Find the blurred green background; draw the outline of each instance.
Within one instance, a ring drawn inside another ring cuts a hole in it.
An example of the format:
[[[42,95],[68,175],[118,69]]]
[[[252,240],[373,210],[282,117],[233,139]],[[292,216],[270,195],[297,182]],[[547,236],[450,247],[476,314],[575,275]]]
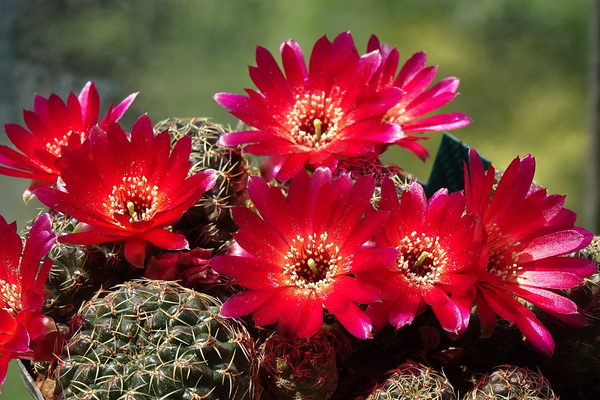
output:
[[[235,126],[237,121],[211,99],[216,92],[242,93],[243,88],[254,87],[247,74],[247,65],[254,65],[255,45],[261,45],[276,53],[282,40],[294,38],[308,55],[315,41],[325,33],[331,39],[342,31],[351,30],[358,47],[364,51],[370,35],[375,32],[383,42],[399,48],[403,61],[414,52],[426,50],[430,65],[439,65],[437,81],[450,75],[461,78],[460,96],[441,111],[462,111],[472,116],[473,124],[452,133],[490,159],[497,167],[505,167],[516,155],[534,154],[537,161],[536,180],[552,193],[568,194],[567,206],[579,213],[583,210],[584,176],[588,153],[587,82],[589,1],[539,0],[240,0],[112,0],[1,0],[0,5],[0,123],[22,123],[21,109],[32,109],[33,94],[58,93],[63,99],[71,91],[78,93],[88,79],[97,82],[104,109],[133,92],[141,92],[122,123],[127,127],[144,112],[155,122],[168,117],[212,117],[214,121]],[[20,227],[37,213],[35,201],[25,206],[20,198],[28,182],[13,178],[0,177],[0,213],[8,220],[18,219]],[[426,180],[433,162],[423,164],[405,150],[389,152],[385,158]],[[3,389],[2,399],[28,398],[14,366]],[[434,132],[426,146],[434,157],[441,136]],[[0,142],[9,145],[4,135]]]

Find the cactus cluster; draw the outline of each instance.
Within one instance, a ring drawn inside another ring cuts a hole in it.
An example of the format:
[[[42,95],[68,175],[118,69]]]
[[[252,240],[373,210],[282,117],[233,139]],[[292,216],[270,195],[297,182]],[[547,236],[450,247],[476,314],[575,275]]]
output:
[[[90,399],[103,400],[116,399],[232,399],[241,400],[250,396],[249,357],[253,348],[253,342],[246,330],[237,320],[219,318],[219,303],[213,298],[181,287],[174,283],[150,281],[129,281],[107,295],[99,295],[86,303],[75,318],[75,333],[65,346],[65,357],[59,361],[56,374],[58,381],[58,400]]]

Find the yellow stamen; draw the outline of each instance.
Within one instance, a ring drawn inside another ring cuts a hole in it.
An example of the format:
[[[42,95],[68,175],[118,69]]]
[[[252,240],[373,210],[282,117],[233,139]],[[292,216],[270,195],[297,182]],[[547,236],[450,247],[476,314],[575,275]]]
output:
[[[322,121],[319,119],[315,119],[313,122],[313,123],[315,130],[315,141],[317,144],[320,140],[322,133]]]
[[[316,262],[311,258],[310,257],[307,261],[307,264],[318,280],[319,279],[321,278],[319,270],[318,270]]]
[[[414,265],[417,267],[421,266],[425,260],[431,256],[432,254],[428,252],[424,251],[425,252],[422,252],[417,260]]]
[[[136,215],[135,209],[135,205],[132,201],[128,201],[127,204],[127,208],[129,212],[130,217],[134,217],[135,213]]]

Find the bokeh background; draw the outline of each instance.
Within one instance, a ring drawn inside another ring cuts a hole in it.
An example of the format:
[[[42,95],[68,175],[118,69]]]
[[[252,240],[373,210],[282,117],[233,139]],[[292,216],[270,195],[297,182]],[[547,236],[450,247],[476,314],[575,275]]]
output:
[[[505,167],[516,155],[534,154],[537,161],[536,180],[552,193],[567,194],[567,206],[581,214],[585,195],[584,177],[588,154],[588,41],[590,2],[579,0],[259,0],[0,0],[0,123],[22,123],[22,109],[31,109],[34,92],[46,97],[55,92],[64,99],[71,90],[77,94],[88,80],[95,80],[101,96],[102,110],[133,92],[141,92],[122,122],[126,128],[143,112],[156,122],[169,117],[212,117],[214,121],[235,127],[237,121],[211,99],[216,92],[242,93],[243,88],[253,87],[247,73],[247,65],[253,65],[256,44],[277,52],[282,41],[292,38],[299,42],[307,55],[318,38],[325,34],[331,39],[344,30],[351,31],[359,48],[365,50],[370,34],[377,34],[382,41],[399,48],[403,61],[416,51],[426,50],[430,65],[439,65],[437,81],[450,75],[461,78],[460,96],[441,111],[462,111],[472,116],[473,124],[451,133],[489,158],[497,167]],[[21,197],[28,183],[17,178],[0,177],[0,212],[8,221],[18,219],[20,227],[38,213],[39,203],[24,204]],[[405,150],[387,152],[384,158],[427,181],[432,162],[423,164]],[[28,396],[13,365],[0,399],[24,399]],[[426,146],[434,157],[441,136],[434,132]],[[9,144],[2,133],[0,143]],[[578,222],[586,227],[585,217]]]

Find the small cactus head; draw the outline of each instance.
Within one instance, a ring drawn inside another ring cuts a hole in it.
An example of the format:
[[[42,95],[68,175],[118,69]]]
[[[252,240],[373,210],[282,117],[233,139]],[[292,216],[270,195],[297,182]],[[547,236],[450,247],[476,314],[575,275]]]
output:
[[[172,399],[241,400],[249,398],[253,387],[252,372],[248,358],[253,352],[253,341],[241,322],[235,319],[225,319],[219,316],[219,302],[210,296],[186,289],[172,282],[156,281],[131,281],[122,285],[114,292],[102,293],[86,303],[72,320],[72,336],[67,342],[55,373],[57,381],[57,400],[90,399]]]
[[[143,271],[134,267],[126,261],[123,252],[123,245],[115,243],[107,243],[85,246],[57,242],[50,252],[50,257],[54,262],[47,279],[45,286],[48,294],[43,308],[44,314],[53,318],[56,322],[65,323],[74,315],[83,303],[93,297],[96,292],[102,289],[107,289],[131,279],[140,278]],[[71,232],[77,224],[76,220],[64,214],[56,213],[53,219],[53,231],[58,234]]]
[[[437,372],[431,368],[415,362],[407,362],[393,370],[389,371],[389,376],[386,381],[376,387],[367,398],[368,400],[455,400],[456,398],[453,387],[444,375]]]
[[[471,390],[464,395],[463,400],[557,400],[560,398],[555,395],[548,382],[543,376],[528,369],[510,365],[498,366],[495,371],[480,378]]]
[[[329,399],[337,387],[338,379],[338,372],[336,362],[336,353],[325,331],[321,331],[309,339],[298,338],[292,341],[287,341],[276,335],[269,337],[260,348],[259,365],[259,374],[263,388],[272,394],[275,399],[282,400],[324,400]]]

